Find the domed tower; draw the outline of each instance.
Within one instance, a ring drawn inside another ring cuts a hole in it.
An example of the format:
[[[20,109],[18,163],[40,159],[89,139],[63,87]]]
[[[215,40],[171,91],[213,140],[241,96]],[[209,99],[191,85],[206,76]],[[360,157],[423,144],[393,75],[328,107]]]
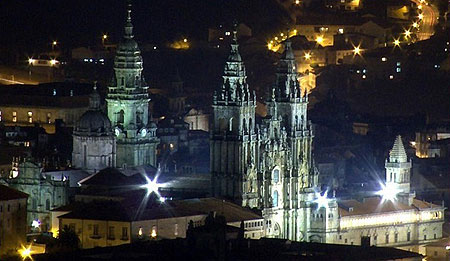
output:
[[[129,5],[124,31],[124,36],[122,42],[118,45],[116,55],[114,60],[113,75],[112,79],[108,87],[108,94],[106,100],[109,119],[111,120],[117,140],[117,167],[130,167],[144,165],[156,165],[156,149],[159,141],[156,135],[156,130],[155,125],[149,122],[149,101],[148,86],[142,74],[143,68],[143,61],[140,50],[133,36],[133,26],[131,22],[131,5]]]
[[[107,115],[101,111],[100,104],[100,95],[98,94],[96,85],[95,84],[90,99],[89,110],[82,115],[75,127],[73,134],[73,141],[72,164],[75,168],[83,169],[89,172],[94,172],[107,167],[114,167],[116,162],[116,143],[110,120],[109,120]]]

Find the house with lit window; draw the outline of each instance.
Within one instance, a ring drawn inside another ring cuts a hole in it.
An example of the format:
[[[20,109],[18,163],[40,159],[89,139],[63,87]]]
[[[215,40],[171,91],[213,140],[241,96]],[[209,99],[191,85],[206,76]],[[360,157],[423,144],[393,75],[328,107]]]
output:
[[[195,228],[204,225],[206,217],[212,213],[224,216],[228,226],[239,228],[244,224],[244,237],[258,239],[265,236],[264,231],[264,223],[262,217],[248,210],[229,202],[213,198],[207,198],[169,201],[169,200],[151,202],[156,198],[150,198],[148,206],[136,207],[126,199],[105,201],[77,202],[71,205],[71,209],[65,207],[53,210],[58,213],[59,228],[68,227],[74,231],[79,236],[82,248],[87,248],[113,246],[141,241],[167,239],[186,238],[186,232],[191,222]]]
[[[74,126],[75,123],[88,108],[88,96],[89,92],[86,92],[85,86],[64,83],[64,85],[54,84],[42,84],[38,86],[18,86],[2,88],[0,92],[0,122],[6,126],[33,126],[38,125],[42,127],[49,133],[55,133],[55,120],[60,119],[69,127]]]

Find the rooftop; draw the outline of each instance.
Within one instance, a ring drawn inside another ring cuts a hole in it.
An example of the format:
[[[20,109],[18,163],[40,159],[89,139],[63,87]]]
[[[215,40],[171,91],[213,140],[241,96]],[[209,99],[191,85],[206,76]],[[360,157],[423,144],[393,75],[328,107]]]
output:
[[[366,215],[378,213],[386,213],[407,210],[419,210],[437,208],[441,206],[434,204],[416,199],[413,200],[413,204],[410,206],[397,201],[384,200],[380,197],[372,197],[368,198],[364,198],[362,202],[354,199],[338,201],[339,213],[342,217],[347,216]]]
[[[14,200],[17,199],[24,199],[28,198],[29,195],[20,191],[14,189],[0,184],[0,201]]]

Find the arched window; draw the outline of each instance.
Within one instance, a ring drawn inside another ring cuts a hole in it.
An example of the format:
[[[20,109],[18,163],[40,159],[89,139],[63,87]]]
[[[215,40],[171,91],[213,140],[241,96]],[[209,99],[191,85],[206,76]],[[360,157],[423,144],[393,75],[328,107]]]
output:
[[[50,199],[46,199],[46,210],[50,210]]]
[[[244,133],[247,133],[247,124],[245,123],[247,123],[245,118],[244,120],[243,118],[243,120],[242,124]]]
[[[124,122],[124,111],[122,110],[118,112],[117,115],[117,123],[119,124],[123,124]]]
[[[249,122],[249,133],[252,133],[253,127],[252,117],[251,119],[250,117]]]
[[[142,123],[142,117],[143,113],[141,111],[137,111],[136,114],[136,124],[138,124],[138,125]]]
[[[273,207],[277,207],[278,205],[278,193],[276,190],[273,192],[272,205]]]
[[[233,130],[233,118],[232,116],[229,120],[229,131],[232,132]]]
[[[273,181],[274,183],[278,183],[279,181],[279,169],[274,169],[273,172]]]

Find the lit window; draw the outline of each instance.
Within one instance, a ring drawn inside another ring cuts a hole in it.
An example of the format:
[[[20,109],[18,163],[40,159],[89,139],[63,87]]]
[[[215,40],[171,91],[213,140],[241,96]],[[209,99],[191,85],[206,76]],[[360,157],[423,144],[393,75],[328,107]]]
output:
[[[226,32],[225,33],[226,36],[230,36],[232,34],[228,31]]]
[[[0,110],[0,123],[2,120],[2,112]]]
[[[338,30],[339,34],[343,34],[344,33],[344,29],[343,28],[339,28]]]
[[[27,114],[28,116],[28,122],[31,123],[33,122],[33,117],[32,119],[33,114],[30,110]]]
[[[401,68],[399,67],[397,67],[396,70],[397,73],[400,73],[401,72]]]
[[[51,112],[47,113],[47,123],[51,123],[51,113],[49,113]]]
[[[142,227],[139,227],[138,236],[140,238],[144,237],[143,236],[143,231]]]
[[[13,119],[12,120],[13,122],[17,122],[17,112],[13,111],[12,113]]]
[[[381,58],[382,62],[386,62],[387,60],[387,58],[385,57],[383,57]]]
[[[393,75],[390,75],[389,78],[390,79],[392,80],[394,77]]]
[[[273,181],[274,183],[278,183],[279,181],[279,169],[274,169],[273,174]]]
[[[178,224],[175,224],[174,229],[174,235],[177,236],[178,236],[178,232],[179,228]]]
[[[401,62],[397,62],[396,64],[397,66],[401,66]]]
[[[156,238],[157,236],[157,231],[156,226],[152,226],[151,234],[150,234],[152,238]]]
[[[277,207],[278,205],[278,193],[276,190],[273,192],[272,205],[273,207]]]

